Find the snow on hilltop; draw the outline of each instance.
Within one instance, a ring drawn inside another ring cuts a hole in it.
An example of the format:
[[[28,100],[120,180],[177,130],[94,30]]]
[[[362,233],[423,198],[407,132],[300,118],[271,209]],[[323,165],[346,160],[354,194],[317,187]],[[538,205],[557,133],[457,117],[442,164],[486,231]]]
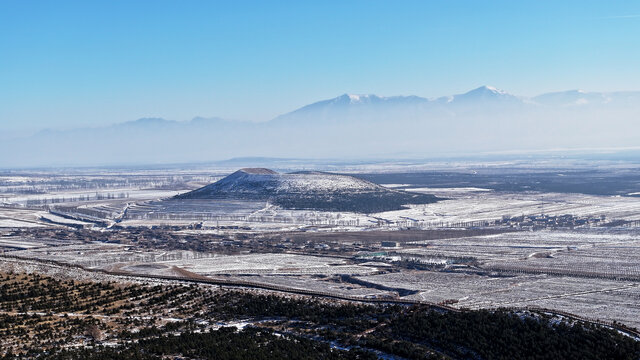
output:
[[[368,181],[349,176],[318,172],[302,172],[281,174],[269,169],[261,168],[246,168],[241,169],[226,177],[214,183],[186,194],[190,197],[205,197],[211,195],[232,195],[237,194],[272,195],[284,193],[307,193],[311,192],[319,193],[354,192],[385,192],[390,190],[381,186]]]
[[[238,170],[238,172],[247,174],[256,175],[277,175],[278,173],[272,170],[264,168],[244,168],[240,170]]]
[[[435,196],[423,194],[412,194],[401,191],[391,190],[371,182],[350,176],[318,172],[278,173],[269,169],[259,168],[247,168],[239,170],[228,176],[214,183],[188,193],[177,196],[178,199],[222,199],[227,198],[253,200],[270,201],[285,208],[326,210],[335,211],[376,212],[401,209],[404,204],[429,203],[439,200]]]

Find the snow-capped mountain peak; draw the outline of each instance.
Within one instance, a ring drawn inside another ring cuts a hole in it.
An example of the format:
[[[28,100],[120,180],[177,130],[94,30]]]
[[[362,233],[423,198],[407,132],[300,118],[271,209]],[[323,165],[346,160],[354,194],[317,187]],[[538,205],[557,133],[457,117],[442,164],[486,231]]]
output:
[[[508,93],[505,91],[492,86],[485,85],[475,90],[480,90],[484,92],[489,92],[494,94],[505,95]]]
[[[352,103],[356,102],[360,102],[363,99],[369,99],[372,95],[353,94],[346,94]]]
[[[548,108],[552,107],[560,108],[590,105],[604,105],[617,102],[627,104],[637,104],[638,92],[618,93],[609,93],[589,92],[582,90],[572,90],[561,92],[543,94],[532,98],[516,96],[494,86],[484,85],[467,92],[433,99],[429,99],[417,96],[380,96],[372,94],[362,94],[346,93],[337,97],[316,102],[275,118],[274,123],[292,122],[298,123],[302,122],[333,123],[359,122],[371,124],[375,123],[379,124],[391,119],[403,118],[407,119],[430,118],[454,114],[468,114],[472,113],[476,116],[486,115],[485,112],[507,111],[528,111],[537,107]]]
[[[385,100],[385,98],[372,94],[345,94],[341,96],[334,99],[333,98],[334,102],[347,103],[351,104],[368,103]]]
[[[492,86],[485,85],[469,91],[463,95],[473,96],[492,97],[513,96],[505,91]]]
[[[469,91],[463,94],[454,95],[449,97],[441,98],[442,102],[458,104],[490,104],[498,102],[513,103],[517,103],[521,102],[519,98],[493,86],[487,86],[485,85]]]

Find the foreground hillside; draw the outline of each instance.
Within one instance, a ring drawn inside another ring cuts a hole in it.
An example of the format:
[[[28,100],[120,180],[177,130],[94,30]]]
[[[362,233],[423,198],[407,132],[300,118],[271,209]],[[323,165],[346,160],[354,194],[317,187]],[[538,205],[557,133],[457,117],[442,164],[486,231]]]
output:
[[[203,286],[176,284],[135,284],[59,279],[34,273],[0,272],[0,356],[4,359],[159,359],[173,358],[194,359],[371,359],[383,358],[428,359],[637,359],[640,355],[640,342],[613,330],[532,312],[486,311],[437,311],[428,307],[381,304],[371,305],[297,296],[287,297],[266,292],[229,290]]]
[[[365,213],[371,213],[402,209],[405,204],[423,204],[435,202],[439,199],[433,195],[423,194],[415,194],[389,189],[368,181],[349,176],[318,172],[302,172],[281,174],[271,170],[262,168],[247,168],[239,170],[228,176],[214,183],[188,193],[176,196],[177,199],[234,199],[266,201],[287,209],[306,209],[328,211],[347,211]]]

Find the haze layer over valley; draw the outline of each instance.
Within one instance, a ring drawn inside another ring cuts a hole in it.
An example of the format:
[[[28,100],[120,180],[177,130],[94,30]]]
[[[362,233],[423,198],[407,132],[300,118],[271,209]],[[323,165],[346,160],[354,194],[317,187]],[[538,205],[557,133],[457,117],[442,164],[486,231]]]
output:
[[[316,158],[417,158],[499,152],[518,152],[563,149],[625,148],[638,146],[636,120],[640,115],[640,92],[614,92],[606,93],[571,91],[544,94],[530,98],[516,96],[492,87],[484,86],[462,94],[430,99],[413,96],[380,97],[375,95],[345,95],[311,104],[265,122],[234,121],[217,118],[196,118],[187,122],[148,118],[97,128],[80,128],[73,130],[45,130],[30,136],[0,142],[0,163],[4,167],[27,166],[175,163],[212,161],[245,156]]]

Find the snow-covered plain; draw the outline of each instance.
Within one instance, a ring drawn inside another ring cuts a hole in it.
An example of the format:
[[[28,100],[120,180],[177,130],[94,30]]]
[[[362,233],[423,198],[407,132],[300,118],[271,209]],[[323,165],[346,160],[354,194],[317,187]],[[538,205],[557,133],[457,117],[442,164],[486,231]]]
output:
[[[156,274],[161,274],[168,268],[176,268],[183,269],[196,274],[208,276],[225,275],[333,275],[337,274],[366,275],[378,272],[376,267],[349,264],[346,260],[327,257],[290,254],[219,255],[189,251],[145,251],[135,250],[128,246],[119,244],[108,244],[96,243],[90,244],[63,245],[52,248],[35,248],[12,252],[12,255],[26,258],[52,260],[71,264],[80,265],[87,268],[125,271],[129,270],[133,273]]]
[[[149,226],[163,224],[180,224],[196,221],[213,221],[215,225],[243,225],[251,227],[277,229],[279,225],[286,229],[296,226],[322,225],[340,229],[355,230],[380,229],[454,227],[461,223],[479,221],[494,221],[507,217],[542,214],[559,216],[568,214],[580,217],[591,217],[598,218],[604,215],[608,219],[635,221],[640,220],[640,201],[633,197],[600,196],[596,195],[553,193],[513,193],[499,192],[476,188],[441,189],[435,188],[409,188],[405,190],[418,192],[422,191],[447,199],[435,203],[418,205],[407,205],[406,209],[371,214],[302,210],[286,210],[265,202],[257,202],[234,200],[186,200],[166,202],[146,202],[133,206],[123,224],[144,225],[147,220]]]
[[[429,187],[406,184],[388,184],[386,188],[435,195],[448,200],[422,205],[408,205],[406,209],[372,214],[301,210],[286,210],[265,201],[252,201],[211,199],[207,200],[160,201],[221,178],[219,174],[206,176],[195,170],[188,173],[179,171],[172,177],[151,171],[132,175],[118,173],[112,174],[48,176],[39,173],[29,176],[0,176],[0,223],[0,227],[52,226],[41,219],[43,211],[50,209],[74,217],[76,221],[118,223],[124,226],[186,225],[204,221],[207,229],[222,226],[248,227],[260,231],[303,229],[310,226],[320,226],[325,229],[346,230],[451,227],[463,222],[490,221],[513,216],[542,214],[555,215],[569,214],[581,217],[598,217],[605,215],[607,219],[640,221],[640,201],[634,196],[608,196],[560,193],[502,192],[470,185],[461,187]],[[381,186],[355,178],[322,173],[306,174],[280,174],[250,174],[251,177],[278,177],[275,191],[304,192],[312,188],[330,192],[340,188],[355,191],[380,191]],[[246,176],[241,173],[235,177],[225,178],[213,184],[224,187],[232,187],[238,184],[237,177]],[[33,215],[15,212],[21,207]]]
[[[47,246],[43,244],[8,244],[25,249],[10,252],[14,256],[57,261],[97,269],[151,275],[182,276],[186,273],[246,281],[355,296],[400,296],[394,291],[382,290],[366,285],[334,281],[338,275],[350,275],[370,283],[381,285],[390,289],[403,289],[417,291],[406,298],[449,303],[457,307],[482,308],[538,306],[561,310],[587,317],[619,322],[640,327],[640,279],[631,279],[639,276],[640,252],[640,231],[631,229],[625,230],[582,229],[569,231],[531,231],[435,240],[421,240],[405,243],[395,249],[395,257],[429,259],[446,267],[437,271],[400,269],[390,270],[388,263],[354,263],[347,259],[334,257],[279,253],[228,255],[183,251],[140,250],[129,245],[96,243]],[[473,266],[450,264],[448,259],[463,258],[475,260]]]
[[[0,228],[22,228],[43,227],[50,226],[40,219],[42,215],[46,214],[48,212],[11,208],[6,208],[0,207]]]
[[[513,193],[489,191],[465,191],[445,189],[429,188],[426,192],[450,199],[435,203],[422,205],[409,205],[409,209],[380,213],[374,216],[388,220],[392,223],[403,223],[406,218],[416,219],[416,224],[427,227],[436,226],[441,223],[447,224],[463,222],[498,220],[506,216],[534,215],[538,214],[557,215],[569,214],[581,217],[591,216],[596,217],[603,215],[610,219],[629,220],[640,220],[640,201],[631,197],[605,196],[578,194],[556,193],[529,193],[525,192]],[[405,190],[420,192],[424,189],[409,189]]]
[[[602,279],[587,279],[570,277],[539,275],[526,275],[510,277],[491,277],[469,274],[420,271],[422,272],[406,272],[360,277],[360,279],[392,287],[402,287],[420,291],[416,294],[407,297],[434,302],[455,301],[452,306],[476,309],[483,308],[536,306],[560,310],[590,318],[612,321],[616,320],[635,327],[640,327],[640,282],[625,282]]]
[[[130,245],[94,243],[90,244],[62,243],[41,239],[30,241],[0,236],[0,247],[14,255],[80,265],[89,268],[128,272],[132,274],[183,275],[189,273],[205,276],[245,280],[294,288],[317,290],[355,296],[399,296],[396,292],[339,281],[341,275],[351,275],[365,281],[395,289],[416,290],[407,297],[435,302],[456,301],[453,306],[475,308],[534,305],[562,310],[588,317],[619,321],[634,326],[640,326],[640,280],[633,280],[640,277],[640,236],[636,223],[624,228],[603,229],[586,225],[574,230],[529,231],[441,240],[416,240],[392,249],[394,257],[419,258],[444,267],[443,271],[419,271],[395,268],[381,262],[357,263],[343,258],[294,254],[260,254],[220,255],[187,251],[142,250]],[[68,219],[48,212],[48,208],[87,219],[104,217],[123,226],[186,225],[201,224],[201,229],[180,230],[194,236],[206,232],[236,232],[291,231],[395,230],[403,228],[438,228],[457,227],[460,223],[499,220],[505,217],[542,214],[601,218],[632,221],[640,221],[640,202],[637,197],[525,192],[502,192],[476,187],[441,188],[393,184],[389,188],[431,194],[448,199],[436,203],[409,206],[405,209],[373,214],[283,209],[265,201],[219,200],[201,200],[159,201],[164,198],[204,185],[210,177],[187,177],[194,181],[188,186],[165,189],[161,185],[178,183],[167,180],[144,180],[155,187],[126,186],[126,177],[98,189],[33,188],[38,182],[29,177],[4,178],[4,191],[0,196],[0,229],[7,234],[14,228],[84,225],[85,221]],[[286,186],[304,188],[309,185],[292,176]],[[474,259],[470,267],[450,263],[455,258]],[[39,202],[49,200],[47,206],[20,207],[30,202]],[[43,269],[39,264],[28,263],[27,269]],[[334,183],[328,181],[322,185],[331,190]],[[112,198],[126,191],[126,198]],[[91,200],[76,200],[89,195]],[[239,229],[222,229],[231,225]]]

